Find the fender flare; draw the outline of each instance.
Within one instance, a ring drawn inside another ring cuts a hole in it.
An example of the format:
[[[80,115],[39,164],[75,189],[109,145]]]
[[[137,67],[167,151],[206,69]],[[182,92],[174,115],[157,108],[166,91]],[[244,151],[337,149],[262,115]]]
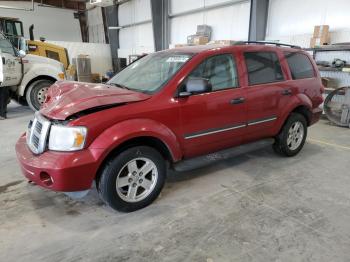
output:
[[[99,159],[101,163],[109,154],[119,146],[129,140],[141,137],[151,137],[157,139],[163,143],[167,148],[174,162],[179,161],[182,157],[182,152],[178,140],[176,136],[169,128],[162,124],[156,121],[149,119],[136,119],[126,120],[118,123],[112,126],[104,131],[97,137],[92,142],[88,148],[96,153],[95,158]]]
[[[33,80],[43,78],[51,78],[57,80],[55,81],[59,80],[58,75],[61,71],[56,67],[49,64],[45,65],[35,65],[26,72],[23,77],[20,85],[16,93],[20,96],[24,96],[26,89]]]
[[[306,95],[302,93],[300,93],[290,98],[292,99],[290,99],[283,107],[281,106],[280,108],[283,108],[281,113],[280,111],[280,117],[278,120],[277,128],[274,131],[275,134],[279,133],[285,122],[289,116],[291,112],[292,112],[296,109],[301,106],[306,107],[311,114],[312,110],[312,102],[310,98]]]

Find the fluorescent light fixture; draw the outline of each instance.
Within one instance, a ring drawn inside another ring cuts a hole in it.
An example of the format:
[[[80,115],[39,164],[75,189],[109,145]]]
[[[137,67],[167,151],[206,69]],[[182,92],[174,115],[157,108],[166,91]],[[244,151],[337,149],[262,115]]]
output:
[[[108,29],[111,30],[118,30],[124,28],[120,26],[109,26]]]

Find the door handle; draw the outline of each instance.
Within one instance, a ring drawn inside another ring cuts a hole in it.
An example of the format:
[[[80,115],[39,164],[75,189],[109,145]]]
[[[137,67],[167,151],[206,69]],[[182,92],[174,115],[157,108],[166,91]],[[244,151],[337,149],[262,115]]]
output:
[[[4,66],[5,64],[5,59],[6,58],[2,57],[2,62]]]
[[[286,89],[282,91],[282,95],[291,95],[292,93],[293,92],[289,89]]]
[[[236,98],[231,100],[230,103],[231,104],[237,104],[244,103],[245,102],[245,98],[243,97],[239,97],[241,98]]]

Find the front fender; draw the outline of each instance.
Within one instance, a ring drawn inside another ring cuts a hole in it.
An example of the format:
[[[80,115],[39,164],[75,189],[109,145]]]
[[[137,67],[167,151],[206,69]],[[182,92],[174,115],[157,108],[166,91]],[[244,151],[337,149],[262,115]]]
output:
[[[25,92],[25,90],[29,82],[34,79],[40,77],[44,77],[42,78],[49,77],[55,79],[56,81],[59,80],[58,74],[63,72],[60,70],[61,69],[49,64],[45,65],[32,65],[29,70],[25,73],[23,77],[20,85],[17,91],[18,96],[23,96]]]
[[[156,138],[162,141],[167,147],[171,154],[174,161],[180,160],[182,156],[181,150],[176,136],[169,128],[162,124],[153,120],[149,119],[133,119],[121,122],[114,125],[103,132],[90,144],[89,148],[91,151],[98,152],[98,156],[95,158],[103,159],[113,150],[123,143],[131,139],[144,136]]]
[[[277,134],[280,130],[290,114],[293,110],[300,106],[304,106],[308,108],[308,110],[312,111],[312,102],[310,98],[306,95],[302,93],[297,94],[291,97],[290,98],[287,103],[282,106],[278,107],[283,109],[280,111],[278,120],[274,133]]]

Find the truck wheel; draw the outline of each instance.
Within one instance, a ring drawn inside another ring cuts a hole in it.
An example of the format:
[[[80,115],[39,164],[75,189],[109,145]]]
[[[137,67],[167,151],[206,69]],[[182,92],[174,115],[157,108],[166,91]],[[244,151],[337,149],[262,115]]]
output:
[[[306,139],[307,133],[307,124],[306,120],[304,116],[298,113],[292,113],[288,118],[282,129],[276,138],[273,148],[275,152],[281,155],[288,156],[288,157],[293,156],[299,153],[299,152],[303,147]]]
[[[26,92],[26,99],[28,104],[33,111],[35,111],[39,110],[41,106],[44,102],[46,97],[46,94],[49,88],[54,82],[55,81],[49,80],[37,80],[39,81],[34,81],[28,88]]]
[[[124,212],[131,212],[145,207],[152,203],[157,198],[161,191],[165,182],[166,174],[166,164],[164,159],[158,151],[150,147],[142,146],[137,146],[126,150],[107,162],[103,170],[100,178],[98,182],[98,189],[101,199],[113,209]]]

